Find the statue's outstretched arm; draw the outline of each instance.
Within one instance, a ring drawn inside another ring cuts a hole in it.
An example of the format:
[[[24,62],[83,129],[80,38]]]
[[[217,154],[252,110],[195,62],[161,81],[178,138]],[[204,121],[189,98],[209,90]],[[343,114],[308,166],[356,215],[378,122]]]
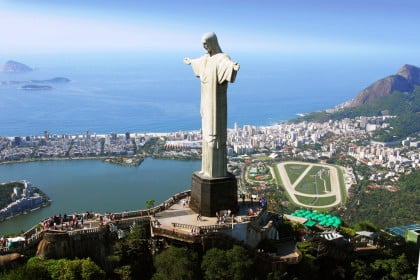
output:
[[[233,65],[233,70],[237,71],[241,68],[240,67],[239,63],[235,62]]]
[[[184,63],[188,65],[192,64],[191,63],[191,59],[189,57],[185,57],[187,58],[184,58]]]

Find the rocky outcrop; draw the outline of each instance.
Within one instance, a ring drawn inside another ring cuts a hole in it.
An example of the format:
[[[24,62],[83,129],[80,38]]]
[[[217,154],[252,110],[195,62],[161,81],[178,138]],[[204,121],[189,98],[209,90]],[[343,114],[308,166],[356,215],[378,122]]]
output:
[[[16,73],[20,73],[33,71],[33,69],[26,65],[16,61],[10,60],[6,62],[3,67],[3,72]]]
[[[398,75],[405,78],[408,82],[414,85],[420,85],[420,68],[419,68],[415,66],[406,64],[398,71],[397,75]]]
[[[354,99],[350,101],[345,104],[346,107],[352,107],[373,103],[379,99],[391,95],[394,91],[405,92],[411,92],[416,85],[420,85],[420,68],[410,65],[406,64],[400,68],[396,75],[392,75],[378,81],[374,83],[359,93]]]
[[[1,270],[1,269],[5,269],[10,268],[24,261],[25,260],[25,256],[18,253],[10,253],[12,254],[8,254],[0,256],[0,272]]]
[[[65,258],[69,259],[80,258],[85,258],[89,257],[99,264],[105,264],[106,256],[110,253],[111,245],[115,242],[108,229],[105,227],[98,231],[81,234],[76,234],[70,235],[65,232],[45,232],[43,238],[38,245],[36,256],[42,259],[56,259]]]

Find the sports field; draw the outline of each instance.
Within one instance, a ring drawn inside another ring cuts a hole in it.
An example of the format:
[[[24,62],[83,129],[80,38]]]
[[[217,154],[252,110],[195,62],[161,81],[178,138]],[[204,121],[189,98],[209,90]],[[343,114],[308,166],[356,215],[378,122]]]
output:
[[[326,208],[338,206],[342,201],[342,195],[339,175],[337,167],[331,165],[305,162],[284,162],[278,164],[277,167],[278,174],[281,178],[282,184],[287,192],[293,203],[302,207],[319,208]]]
[[[319,166],[313,166],[305,176],[299,183],[296,187],[296,191],[307,194],[324,194],[330,192],[331,190],[330,169]]]
[[[291,183],[293,184],[298,178],[305,170],[308,166],[303,164],[285,164],[285,167],[286,171]]]

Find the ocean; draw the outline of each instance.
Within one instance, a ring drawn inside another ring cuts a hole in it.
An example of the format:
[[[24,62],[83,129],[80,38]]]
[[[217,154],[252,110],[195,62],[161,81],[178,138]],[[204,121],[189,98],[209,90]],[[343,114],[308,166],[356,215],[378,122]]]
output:
[[[167,132],[199,129],[201,124],[199,112],[200,94],[200,82],[194,77],[190,66],[182,64],[183,54],[148,54],[44,55],[17,57],[7,57],[0,56],[0,60],[14,59],[37,69],[26,74],[0,73],[0,81],[43,79],[50,79],[54,77],[68,77],[72,82],[65,84],[51,84],[53,90],[26,91],[18,89],[19,85],[0,85],[0,136],[16,136],[41,135],[46,129],[51,134],[74,134],[88,131],[92,133],[131,132]],[[359,91],[380,78],[395,73],[404,62],[394,59],[383,60],[373,57],[348,58],[344,56],[309,56],[303,57],[298,55],[280,56],[271,56],[264,54],[248,54],[243,53],[230,57],[240,63],[241,67],[235,83],[229,85],[228,94],[228,125],[233,128],[233,123],[257,125],[269,125],[295,117],[300,113],[309,112],[329,108],[353,97]],[[202,54],[198,53],[190,57],[197,57]]]

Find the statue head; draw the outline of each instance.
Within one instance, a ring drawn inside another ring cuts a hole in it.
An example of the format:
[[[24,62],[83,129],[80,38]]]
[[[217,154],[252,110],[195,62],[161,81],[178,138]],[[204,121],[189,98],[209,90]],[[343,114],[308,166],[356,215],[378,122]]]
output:
[[[204,49],[208,52],[210,56],[211,56],[218,53],[222,53],[222,51],[218,43],[217,37],[215,33],[213,32],[207,32],[209,33],[205,33],[202,37],[202,41]]]

